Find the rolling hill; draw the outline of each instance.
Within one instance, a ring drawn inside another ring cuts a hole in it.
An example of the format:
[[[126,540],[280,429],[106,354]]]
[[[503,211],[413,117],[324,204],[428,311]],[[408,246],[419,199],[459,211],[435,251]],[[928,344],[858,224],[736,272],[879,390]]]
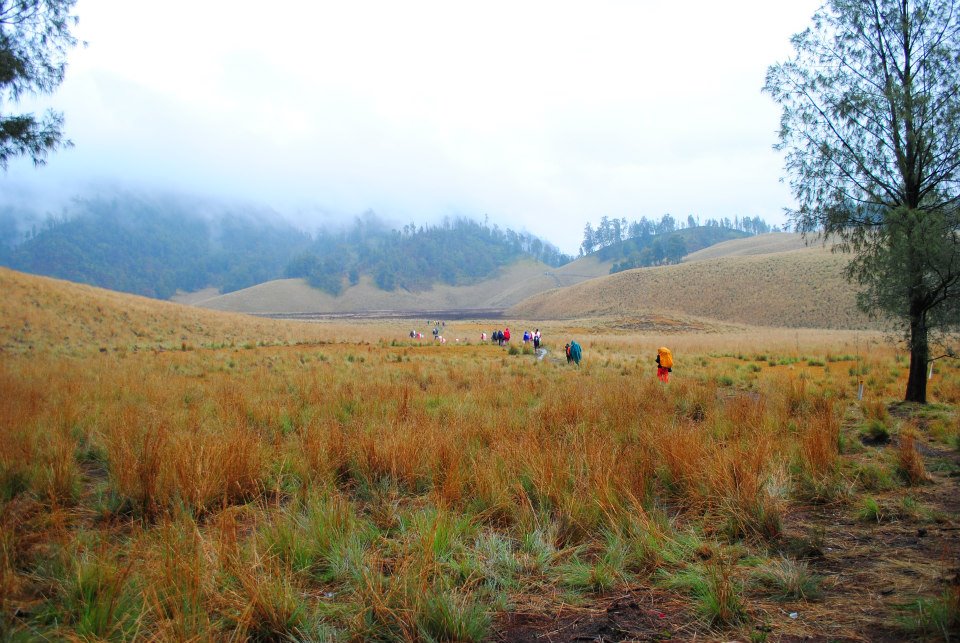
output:
[[[855,289],[842,276],[847,257],[833,254],[819,245],[807,246],[799,234],[773,233],[722,242],[688,255],[682,264],[630,270],[609,275],[616,258],[603,260],[598,252],[555,269],[528,259],[511,264],[496,278],[468,286],[436,285],[424,291],[383,291],[365,278],[336,297],[312,288],[302,279],[276,280],[235,292],[188,303],[217,310],[262,314],[307,313],[341,313],[380,311],[417,311],[506,309],[508,316],[529,319],[563,319],[660,314],[690,316],[722,322],[764,326],[826,328],[875,328],[880,325],[857,309]]]
[[[808,245],[800,234],[777,232],[726,241],[692,252],[684,257],[684,262],[691,262],[724,257],[761,255],[818,247],[818,242],[813,241]]]
[[[27,274],[0,267],[0,289],[4,294],[4,304],[0,309],[0,353],[30,353],[52,351],[59,354],[73,355],[102,351],[174,350],[204,346],[259,344],[267,338],[279,343],[311,342],[329,338],[329,331],[314,324],[284,322],[202,309],[50,278]]]
[[[856,290],[844,278],[843,269],[849,258],[818,247],[782,252],[750,253],[748,240],[737,240],[722,248],[714,248],[717,258],[705,258],[676,265],[631,270],[535,295],[511,307],[508,315],[526,319],[568,319],[590,317],[642,315],[656,313],[694,315],[719,321],[764,326],[822,328],[877,328],[878,324],[856,308]],[[792,244],[796,239],[760,239],[770,247],[781,243]]]
[[[473,309],[506,308],[532,295],[554,288],[572,285],[585,280],[608,274],[610,264],[587,257],[558,268],[552,268],[542,263],[528,259],[518,261],[503,269],[497,277],[467,286],[453,286],[435,283],[430,289],[411,291],[399,289],[391,291],[380,290],[368,277],[361,277],[358,284],[347,288],[337,297],[309,286],[304,279],[289,279],[275,280],[235,292],[199,300],[177,296],[174,300],[216,310],[262,314],[323,312],[328,313],[341,313],[383,310],[400,311],[418,311],[452,309]]]

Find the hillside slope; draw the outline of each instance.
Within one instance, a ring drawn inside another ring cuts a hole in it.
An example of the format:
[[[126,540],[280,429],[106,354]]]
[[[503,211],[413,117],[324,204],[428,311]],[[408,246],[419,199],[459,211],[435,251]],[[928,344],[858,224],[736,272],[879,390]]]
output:
[[[509,309],[509,315],[527,319],[564,319],[613,315],[636,315],[656,313],[678,313],[729,322],[766,326],[824,328],[872,328],[878,325],[857,309],[855,289],[843,278],[843,269],[849,258],[818,248],[770,254],[725,257],[660,267],[631,270],[533,296]]]
[[[684,262],[692,262],[734,256],[746,256],[778,253],[804,249],[808,247],[813,248],[819,247],[819,242],[813,241],[808,245],[800,234],[795,233],[775,232],[722,242],[691,253],[684,257]]]
[[[274,342],[287,343],[321,340],[328,331],[315,325],[255,318],[202,309],[45,277],[35,276],[0,267],[0,289],[5,299],[0,311],[0,354],[51,351],[67,355],[109,350],[176,349],[208,345],[257,343],[267,338]]]
[[[552,268],[542,263],[527,259],[516,262],[503,270],[499,276],[470,286],[435,285],[429,289],[421,291],[409,291],[401,289],[386,291],[377,288],[369,278],[362,277],[357,285],[346,289],[337,297],[311,287],[302,279],[287,279],[271,281],[242,290],[201,300],[175,299],[198,306],[219,310],[260,314],[281,313],[340,313],[384,310],[407,311],[483,308],[506,308],[526,298],[550,289],[571,285],[609,273],[611,263],[598,261],[595,257],[585,257],[558,268]]]

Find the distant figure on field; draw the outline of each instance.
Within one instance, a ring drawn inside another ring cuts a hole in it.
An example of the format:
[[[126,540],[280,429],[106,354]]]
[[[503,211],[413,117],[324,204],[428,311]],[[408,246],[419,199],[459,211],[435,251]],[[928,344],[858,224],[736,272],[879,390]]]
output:
[[[523,340],[522,340],[524,344],[528,343],[531,339],[531,335],[529,331],[525,330],[523,336]]]
[[[511,335],[508,327],[506,327],[503,332],[503,341],[507,344],[510,340]]]
[[[485,331],[484,330],[481,334],[481,341],[486,341],[487,337],[487,335]]]
[[[570,352],[570,345],[571,344],[567,343],[564,348],[567,361],[568,365],[572,360]]]
[[[575,341],[571,341],[569,347],[569,357],[568,362],[573,361],[578,367],[582,357],[582,350],[579,344]]]
[[[669,379],[669,373],[672,372],[673,360],[671,351],[665,347],[660,347],[657,352],[656,362],[658,366],[657,371],[657,378],[666,384]]]
[[[533,335],[534,350],[538,350],[540,348],[541,336],[539,329],[536,329]]]

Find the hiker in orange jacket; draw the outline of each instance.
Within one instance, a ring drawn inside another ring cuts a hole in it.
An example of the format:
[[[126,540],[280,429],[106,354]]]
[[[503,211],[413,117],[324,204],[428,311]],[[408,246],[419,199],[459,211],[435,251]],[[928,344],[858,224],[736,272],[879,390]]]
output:
[[[669,382],[669,374],[672,370],[673,360],[671,351],[665,347],[661,347],[658,349],[656,361],[658,367],[657,370],[657,376],[659,380],[665,383]]]

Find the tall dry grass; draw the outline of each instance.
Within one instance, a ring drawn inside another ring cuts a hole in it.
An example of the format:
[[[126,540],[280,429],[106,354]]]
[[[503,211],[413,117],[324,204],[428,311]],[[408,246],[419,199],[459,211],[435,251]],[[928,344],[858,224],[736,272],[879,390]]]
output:
[[[148,352],[6,354],[0,365],[0,478],[4,516],[54,514],[51,520],[0,520],[0,588],[7,603],[45,604],[56,614],[58,601],[74,596],[68,620],[17,617],[10,627],[75,639],[81,618],[93,618],[91,635],[137,635],[158,640],[273,638],[482,639],[490,630],[489,614],[517,599],[603,591],[626,579],[649,578],[659,569],[693,569],[702,542],[764,548],[780,538],[784,513],[797,498],[823,499],[842,482],[841,421],[856,384],[852,360],[828,361],[855,342],[841,333],[818,345],[813,335],[773,334],[766,345],[741,336],[675,338],[677,365],[669,386],[655,380],[652,359],[657,338],[579,329],[587,357],[579,369],[568,368],[555,351],[542,361],[487,345],[421,345],[406,341],[402,339]],[[886,377],[897,364],[878,348],[871,369],[885,374],[870,391],[881,397],[900,385]],[[726,608],[737,604],[729,568],[707,570]],[[571,328],[556,326],[546,345],[551,351]],[[100,591],[89,591],[91,579],[103,579]],[[363,329],[384,336],[393,326]],[[735,622],[734,612],[722,612],[718,620]],[[55,563],[82,559],[82,566]]]

